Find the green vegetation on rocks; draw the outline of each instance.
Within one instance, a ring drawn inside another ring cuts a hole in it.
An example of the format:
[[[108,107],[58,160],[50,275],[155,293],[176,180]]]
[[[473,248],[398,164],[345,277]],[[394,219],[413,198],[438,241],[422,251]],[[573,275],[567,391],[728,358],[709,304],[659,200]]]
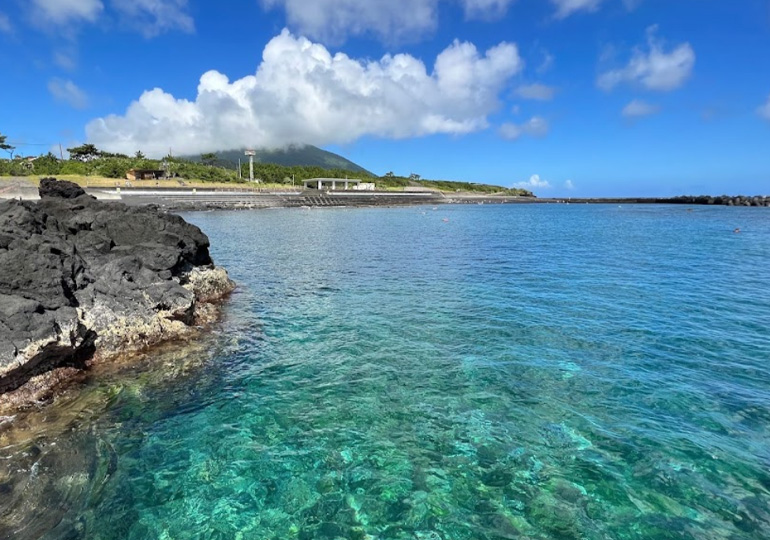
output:
[[[388,172],[385,176],[377,178],[376,181],[378,188],[424,188],[447,192],[458,192],[481,193],[489,195],[521,196],[532,197],[533,195],[530,191],[516,188],[506,188],[496,185],[440,180],[426,180],[417,175],[413,175],[409,177],[396,176]]]

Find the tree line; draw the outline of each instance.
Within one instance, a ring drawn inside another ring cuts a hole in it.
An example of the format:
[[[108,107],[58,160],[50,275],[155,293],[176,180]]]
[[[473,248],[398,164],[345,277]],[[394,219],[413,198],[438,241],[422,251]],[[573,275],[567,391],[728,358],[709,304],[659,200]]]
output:
[[[15,148],[6,142],[6,136],[0,134],[0,150],[8,152],[12,159],[0,159],[0,176],[61,175],[96,176],[125,180],[128,170],[135,169],[163,171],[164,176],[170,178],[189,179],[214,182],[229,182],[238,183],[247,182],[249,178],[249,163],[242,163],[240,170],[218,166],[216,155],[211,153],[202,154],[199,162],[176,157],[169,155],[160,160],[148,158],[139,150],[133,156],[102,151],[92,144],[85,144],[66,149],[70,159],[60,159],[51,152],[34,158],[20,158],[14,155]],[[408,177],[398,176],[390,172],[380,178],[364,172],[341,169],[327,169],[317,166],[289,166],[256,162],[254,166],[254,178],[262,183],[300,186],[304,180],[315,178],[359,179],[368,182],[375,182],[378,188],[402,188],[410,186],[418,186],[453,192],[457,191],[520,196],[533,196],[528,190],[473,183],[423,179],[420,175],[412,174]]]

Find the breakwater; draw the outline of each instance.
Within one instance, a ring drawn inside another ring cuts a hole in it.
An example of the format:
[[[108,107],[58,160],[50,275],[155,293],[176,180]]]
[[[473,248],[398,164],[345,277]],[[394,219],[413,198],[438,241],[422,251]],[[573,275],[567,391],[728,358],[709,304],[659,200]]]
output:
[[[698,196],[682,196],[662,198],[640,197],[619,197],[589,198],[551,198],[535,199],[530,202],[551,203],[594,204],[668,204],[691,205],[732,206],[757,207],[770,207],[770,196],[748,196],[738,195],[734,196],[724,195],[717,196],[702,195]]]
[[[546,204],[561,203],[584,204],[672,204],[770,207],[770,196],[682,196],[666,198],[637,198],[633,197],[603,198],[548,198],[505,196],[461,193],[421,192],[390,192],[384,191],[370,192],[313,190],[297,191],[221,190],[125,190],[116,191],[93,190],[96,196],[114,197],[118,196],[128,205],[156,204],[167,209],[181,211],[190,210],[325,207],[390,207],[424,205],[463,204]]]

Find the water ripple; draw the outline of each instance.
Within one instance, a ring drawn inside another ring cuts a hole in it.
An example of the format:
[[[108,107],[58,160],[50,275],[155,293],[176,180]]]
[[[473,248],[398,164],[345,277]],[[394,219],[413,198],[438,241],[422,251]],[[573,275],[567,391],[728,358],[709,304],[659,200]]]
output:
[[[88,383],[79,394],[54,406],[51,418],[25,417],[28,437],[13,430],[2,433],[0,535],[17,538],[117,538],[426,539],[761,539],[770,528],[770,336],[766,319],[770,306],[770,217],[764,209],[554,205],[464,207],[317,211],[221,212],[187,215],[211,236],[215,260],[228,267],[240,286],[220,327],[194,349],[153,354],[138,368],[117,369]],[[39,508],[56,509],[37,519]]]

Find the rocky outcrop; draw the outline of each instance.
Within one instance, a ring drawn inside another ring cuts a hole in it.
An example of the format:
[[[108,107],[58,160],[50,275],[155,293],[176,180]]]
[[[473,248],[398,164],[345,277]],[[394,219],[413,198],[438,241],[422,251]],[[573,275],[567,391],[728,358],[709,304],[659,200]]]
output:
[[[189,334],[216,315],[215,304],[235,287],[224,270],[214,265],[209,254],[209,240],[198,228],[185,222],[181,217],[160,212],[155,206],[129,207],[122,204],[98,202],[75,184],[46,179],[40,183],[40,202],[10,200],[0,203],[0,405],[17,405],[44,399],[60,383],[80,374],[94,361]]]

